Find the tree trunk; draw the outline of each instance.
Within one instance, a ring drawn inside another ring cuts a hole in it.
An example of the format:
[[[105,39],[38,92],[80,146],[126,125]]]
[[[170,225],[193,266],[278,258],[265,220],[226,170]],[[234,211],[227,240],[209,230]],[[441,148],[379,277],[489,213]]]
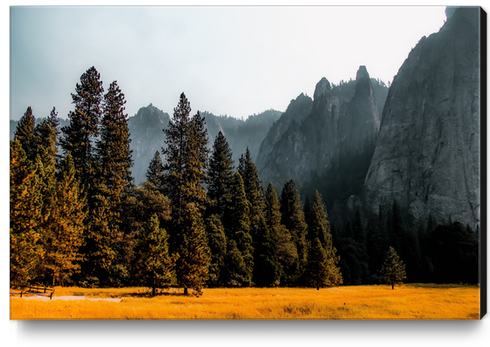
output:
[[[392,290],[394,290],[394,283],[392,283]]]
[[[188,295],[188,288],[184,288],[184,295]]]
[[[156,294],[156,288],[154,285],[152,288],[152,296],[154,297]]]

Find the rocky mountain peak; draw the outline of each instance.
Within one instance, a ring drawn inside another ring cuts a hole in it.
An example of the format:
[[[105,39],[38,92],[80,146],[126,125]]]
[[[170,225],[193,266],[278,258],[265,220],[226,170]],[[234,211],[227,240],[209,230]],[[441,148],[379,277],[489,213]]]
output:
[[[366,78],[369,79],[370,77],[370,76],[367,70],[366,66],[362,65],[361,65],[358,70],[356,74],[356,80],[358,80],[362,78]]]
[[[313,108],[315,109],[321,104],[325,104],[326,102],[330,97],[331,93],[331,89],[332,89],[329,81],[324,77],[316,84],[314,95],[313,101],[314,99],[314,103]]]

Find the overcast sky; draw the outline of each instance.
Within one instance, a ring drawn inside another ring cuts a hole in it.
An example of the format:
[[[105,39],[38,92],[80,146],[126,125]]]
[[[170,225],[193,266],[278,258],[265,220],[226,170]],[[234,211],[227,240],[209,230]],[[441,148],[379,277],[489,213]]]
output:
[[[10,7],[10,119],[20,119],[28,106],[32,107],[35,116],[40,118],[48,115],[54,105],[59,112],[59,116],[65,118],[73,108],[71,96],[80,77],[92,65],[100,72],[106,91],[112,80],[117,80],[127,100],[126,111],[131,117],[142,107],[151,103],[171,115],[182,91],[188,96],[194,114],[197,110],[243,118],[272,108],[283,112],[291,100],[303,92],[312,96],[317,82],[323,77],[336,84],[343,80],[354,79],[359,65],[366,65],[371,77],[379,78],[386,83],[391,82],[410,51],[422,37],[438,31],[445,21],[445,8],[441,6],[407,7],[337,7],[327,6],[217,7]]]

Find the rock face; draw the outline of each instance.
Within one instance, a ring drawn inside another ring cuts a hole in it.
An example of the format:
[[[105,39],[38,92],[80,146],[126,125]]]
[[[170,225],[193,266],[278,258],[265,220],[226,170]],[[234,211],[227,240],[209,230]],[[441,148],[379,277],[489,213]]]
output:
[[[480,220],[480,117],[479,8],[457,8],[438,33],[422,38],[401,67],[391,86],[382,115],[381,125],[372,161],[365,182],[363,199],[375,210],[380,205],[391,205],[395,199],[401,207],[407,208],[416,220],[425,222],[430,214],[439,222],[453,220],[476,227]]]
[[[362,150],[366,143],[373,142],[380,126],[380,116],[379,105],[383,106],[388,89],[375,80],[370,78],[365,66],[360,66],[356,80],[333,87],[326,78],[322,78],[316,85],[313,100],[303,94],[291,102],[287,110],[272,127],[262,144],[256,161],[260,176],[265,186],[272,182],[278,190],[290,179],[294,179],[300,188],[315,175],[323,173],[332,159],[344,151],[351,150]]]

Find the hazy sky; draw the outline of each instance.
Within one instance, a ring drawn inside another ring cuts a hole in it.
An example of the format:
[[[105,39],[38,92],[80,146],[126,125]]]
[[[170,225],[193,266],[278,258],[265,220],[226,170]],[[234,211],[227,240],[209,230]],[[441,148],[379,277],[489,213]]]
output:
[[[112,80],[117,80],[127,100],[126,111],[131,117],[142,107],[151,103],[171,115],[182,91],[187,95],[194,113],[198,110],[237,117],[245,117],[271,108],[284,111],[291,100],[303,92],[312,96],[317,82],[324,76],[332,83],[354,78],[359,65],[366,65],[371,77],[379,78],[387,83],[391,81],[411,50],[422,37],[438,31],[445,21],[445,8],[441,6],[407,7],[340,7],[326,6],[218,7],[10,7],[10,119],[20,119],[28,106],[32,106],[35,117],[47,116],[54,105],[64,119],[73,108],[71,96],[80,77],[92,65],[100,72],[106,91]]]

